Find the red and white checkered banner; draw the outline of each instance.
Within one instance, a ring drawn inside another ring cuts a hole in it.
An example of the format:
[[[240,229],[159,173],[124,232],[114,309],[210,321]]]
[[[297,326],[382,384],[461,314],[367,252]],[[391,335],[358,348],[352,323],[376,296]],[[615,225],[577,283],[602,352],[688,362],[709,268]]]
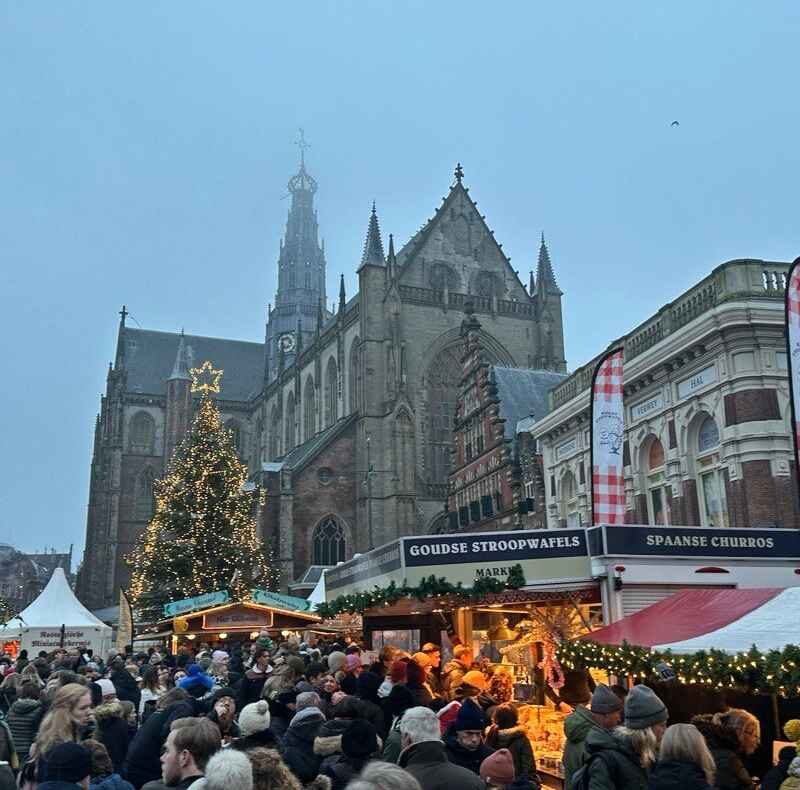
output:
[[[795,468],[800,470],[800,417],[800,256],[794,262],[789,272],[785,297],[787,356],[788,361],[792,411],[792,431],[794,442]]]
[[[624,428],[623,391],[623,348],[617,348],[608,353],[599,363],[593,377],[591,399],[592,505],[592,524],[622,524],[624,520],[625,504],[623,461]]]

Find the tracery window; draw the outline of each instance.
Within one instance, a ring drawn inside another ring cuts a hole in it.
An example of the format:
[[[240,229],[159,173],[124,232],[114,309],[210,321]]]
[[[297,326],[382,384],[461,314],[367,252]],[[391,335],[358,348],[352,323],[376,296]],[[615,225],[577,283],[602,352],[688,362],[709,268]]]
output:
[[[333,566],[345,560],[346,548],[345,534],[342,525],[332,516],[328,516],[315,527],[312,538],[313,556],[313,565]]]
[[[154,510],[154,497],[153,486],[154,476],[151,467],[145,467],[139,474],[136,479],[134,494],[134,519],[139,520],[148,520],[152,517]]]
[[[144,411],[139,411],[134,416],[131,421],[130,452],[138,454],[150,455],[154,455],[155,433],[155,422],[152,416],[148,413]]]

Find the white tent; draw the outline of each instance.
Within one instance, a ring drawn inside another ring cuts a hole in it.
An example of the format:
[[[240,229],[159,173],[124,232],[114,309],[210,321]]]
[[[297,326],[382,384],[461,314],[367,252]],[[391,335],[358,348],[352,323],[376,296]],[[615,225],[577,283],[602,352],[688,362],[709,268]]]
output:
[[[326,598],[325,587],[325,574],[327,569],[322,571],[322,572],[314,588],[307,598],[310,611],[315,611],[318,605],[325,602]]]
[[[22,649],[27,649],[33,656],[41,650],[49,651],[62,646],[66,648],[76,647],[82,650],[90,648],[99,654],[104,654],[111,646],[112,628],[96,617],[80,603],[70,587],[63,569],[59,567],[55,569],[47,585],[36,599],[0,631],[0,639],[20,639]]]

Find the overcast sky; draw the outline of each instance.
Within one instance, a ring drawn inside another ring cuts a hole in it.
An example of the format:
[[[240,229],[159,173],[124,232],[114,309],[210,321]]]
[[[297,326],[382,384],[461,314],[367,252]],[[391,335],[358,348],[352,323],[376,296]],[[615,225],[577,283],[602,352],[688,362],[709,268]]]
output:
[[[308,167],[319,183],[317,204],[327,252],[329,294],[337,294],[340,271],[352,295],[371,201],[376,200],[382,228],[402,243],[434,212],[461,160],[471,193],[524,280],[535,262],[539,233],[545,231],[563,297],[567,360],[574,369],[728,258],[792,259],[800,253],[798,103],[800,8],[796,2],[716,3],[375,2],[16,2],[1,0],[0,9],[0,341],[2,345],[0,539],[24,549],[83,547],[92,433],[123,302],[142,327],[262,341],[266,303],[274,299],[278,247],[287,212],[286,183],[297,167],[296,128],[306,130]]]

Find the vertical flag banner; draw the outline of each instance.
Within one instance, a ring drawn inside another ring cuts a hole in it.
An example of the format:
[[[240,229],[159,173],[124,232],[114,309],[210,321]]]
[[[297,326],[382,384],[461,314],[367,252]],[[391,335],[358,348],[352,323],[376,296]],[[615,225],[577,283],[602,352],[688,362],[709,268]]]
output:
[[[791,398],[792,418],[792,432],[794,449],[796,474],[800,475],[800,424],[798,420],[800,416],[800,256],[794,262],[789,271],[786,288],[785,303],[787,355]]]
[[[124,590],[120,587],[119,594],[119,612],[116,644],[116,648],[118,652],[124,655],[133,642],[133,614],[130,602]]]
[[[624,523],[625,499],[623,464],[624,423],[623,398],[623,348],[617,348],[608,353],[599,363],[593,375],[591,397],[591,446],[592,468],[592,525],[607,524],[614,525]]]

